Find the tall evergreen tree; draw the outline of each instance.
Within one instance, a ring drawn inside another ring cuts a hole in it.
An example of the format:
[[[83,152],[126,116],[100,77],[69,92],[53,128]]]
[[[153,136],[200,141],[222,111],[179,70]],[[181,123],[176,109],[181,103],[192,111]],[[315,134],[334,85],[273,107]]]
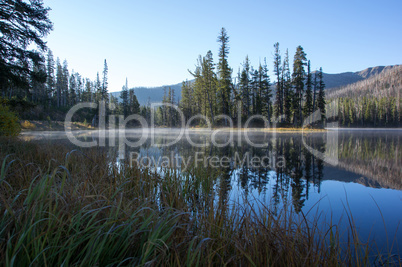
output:
[[[129,111],[130,115],[133,114],[138,114],[140,111],[140,105],[137,98],[135,94],[135,92],[133,88],[132,88],[128,90],[129,100]]]
[[[314,113],[317,108],[317,100],[316,102],[317,98],[317,72],[314,72],[313,90],[313,111]]]
[[[242,70],[239,84],[239,88],[242,96],[243,112],[242,111],[243,116],[247,119],[250,115],[250,95],[251,97],[250,88],[250,62],[248,58],[248,56],[247,55],[243,65],[243,70]]]
[[[83,100],[82,101],[83,87],[83,80],[80,74],[77,72],[76,74],[75,72],[76,84],[76,89],[77,97],[77,101],[82,102]]]
[[[90,79],[86,78],[85,81],[85,88],[83,94],[83,101],[89,102],[93,102],[94,100],[93,96],[92,81],[91,83]]]
[[[220,96],[221,113],[227,115],[231,115],[230,108],[230,102],[231,96],[232,82],[231,78],[232,70],[229,66],[228,62],[229,46],[229,37],[226,32],[225,28],[222,28],[219,36],[218,37],[218,42],[220,43],[220,47],[218,57],[219,55],[219,60],[217,68],[218,72],[218,85]]]
[[[215,110],[216,104],[216,87],[217,79],[214,70],[213,56],[211,51],[208,51],[206,55],[203,59],[202,69],[202,73],[205,89],[206,95],[206,99],[208,104],[209,110],[209,115],[213,123],[214,121]]]
[[[67,60],[65,60],[63,61],[62,74],[62,104],[63,106],[67,106],[68,105],[69,95],[69,73]]]
[[[324,88],[325,90],[325,84],[323,80],[323,74],[321,66],[318,73],[318,91],[319,89],[317,100],[317,106],[320,110],[321,116],[321,122],[323,126],[325,126],[326,116],[326,111],[325,107],[326,103],[325,98],[325,93]]]
[[[216,75],[214,71],[215,65],[213,62],[212,52],[208,51],[205,57],[199,56],[197,63],[196,68],[194,72],[188,71],[193,75],[195,79],[194,84],[194,98],[196,105],[196,110],[203,115],[214,121],[214,115],[218,112],[217,107],[217,79]]]
[[[108,67],[106,59],[104,61],[104,68],[102,74],[102,80],[101,95],[101,99],[107,102],[108,100]]]
[[[313,110],[313,104],[312,85],[312,78],[310,66],[310,60],[308,60],[307,71],[306,84],[306,88],[305,99],[303,109],[303,115],[306,119],[312,112]]]
[[[202,114],[206,116],[206,112],[205,108],[206,104],[206,96],[204,88],[204,83],[202,75],[202,59],[200,54],[197,63],[196,68],[194,72],[189,71],[188,69],[189,72],[195,79],[193,84],[194,100],[195,107],[194,108],[195,112]]]
[[[194,77],[195,78],[194,85],[194,97],[196,104],[197,108],[197,112],[202,115],[207,116],[207,96],[205,88],[205,83],[203,75],[203,59],[200,54],[197,60],[197,63],[196,68],[194,72],[189,71]],[[168,102],[166,93],[165,92],[166,98],[165,96],[166,103]]]
[[[270,110],[272,105],[271,100],[272,94],[270,86],[270,79],[268,73],[268,69],[266,61],[266,59],[264,59],[264,63],[263,65],[259,64],[258,78],[259,96],[260,94],[261,104],[258,106],[261,106],[261,110],[260,110],[262,115],[264,115],[267,119],[269,122],[271,119],[271,115],[272,115]]]
[[[46,67],[44,63],[45,62],[35,62],[33,66],[33,70],[30,74],[30,90],[31,98],[32,102],[43,104],[45,104],[46,98],[46,85],[45,87],[46,79]]]
[[[192,115],[193,117],[194,103],[194,94],[193,87],[191,83],[187,81],[183,81],[181,89],[181,96],[180,107],[183,112],[186,122]]]
[[[129,112],[129,103],[128,86],[128,81],[126,77],[126,82],[125,86],[122,87],[122,91],[121,92],[120,97],[122,100],[122,108],[124,117],[127,117]]]
[[[259,84],[258,82],[260,74],[259,75],[260,68],[254,70],[252,67],[251,72],[251,78],[250,82],[251,94],[251,108],[252,110],[251,114],[261,114],[261,97],[259,88]],[[259,68],[261,65],[260,63]]]
[[[51,100],[54,93],[55,87],[55,78],[54,76],[55,64],[52,51],[49,48],[48,50],[47,59],[46,72],[47,78],[46,82],[47,102],[47,106],[50,107],[51,105]]]
[[[277,79],[276,87],[275,102],[275,106],[274,113],[277,118],[283,114],[283,90],[281,80],[281,74],[282,70],[281,61],[281,57],[279,48],[279,44],[278,42],[274,44],[274,74],[276,75]]]
[[[58,58],[57,57],[56,64],[56,102],[57,107],[60,107],[62,104],[62,99],[63,81],[63,71],[62,67],[60,63],[60,59]]]
[[[289,59],[288,50],[287,48],[285,55],[284,62],[283,60],[282,76],[282,80],[284,103],[284,108],[285,122],[290,125],[292,118],[292,102],[293,94],[292,90],[291,77],[289,63]]]
[[[102,100],[102,88],[100,79],[99,74],[99,72],[97,72],[96,80],[95,81],[94,85],[95,95],[95,99],[96,103],[97,103]]]
[[[77,84],[76,77],[74,72],[72,72],[72,73],[69,80],[69,101],[68,101],[70,106],[75,105],[77,101]]]
[[[295,94],[293,99],[294,117],[294,121],[295,125],[300,126],[303,120],[302,117],[302,100],[304,88],[305,71],[304,67],[306,64],[306,55],[302,47],[298,46],[294,57],[293,68],[293,83],[295,90]]]

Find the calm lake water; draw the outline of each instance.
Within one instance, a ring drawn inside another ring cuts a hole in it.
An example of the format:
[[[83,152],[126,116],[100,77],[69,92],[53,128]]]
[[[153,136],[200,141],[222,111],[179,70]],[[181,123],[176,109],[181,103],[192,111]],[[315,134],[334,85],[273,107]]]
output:
[[[380,250],[389,251],[394,239],[402,246],[402,168],[402,130],[342,130],[319,133],[273,133],[258,131],[250,131],[246,134],[223,131],[212,135],[209,131],[189,131],[181,137],[178,129],[162,129],[164,130],[147,131],[148,137],[141,140],[142,130],[128,130],[124,132],[124,137],[131,142],[141,141],[139,146],[131,147],[121,142],[125,140],[118,133],[104,132],[105,140],[100,141],[98,132],[73,132],[79,140],[87,142],[95,141],[99,145],[105,145],[115,165],[125,160],[142,167],[146,166],[160,173],[173,167],[187,175],[194,167],[206,169],[208,174],[219,182],[219,201],[223,201],[243,204],[245,199],[259,205],[268,205],[273,212],[279,212],[284,205],[291,205],[296,213],[305,214],[310,218],[316,217],[324,229],[330,220],[340,228],[346,238],[349,221],[352,216],[359,233],[361,240],[375,241]],[[69,142],[64,132],[25,132],[22,138],[46,143],[59,142]],[[399,254],[399,249],[395,244],[391,251]]]

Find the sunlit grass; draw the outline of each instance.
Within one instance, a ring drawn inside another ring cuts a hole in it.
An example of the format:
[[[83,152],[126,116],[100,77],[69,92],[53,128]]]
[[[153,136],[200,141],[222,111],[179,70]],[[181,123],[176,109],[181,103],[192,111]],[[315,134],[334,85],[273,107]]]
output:
[[[147,169],[132,168],[124,163],[117,164],[106,148],[97,148],[82,150],[73,150],[62,143],[50,146],[11,139],[0,139],[0,213],[0,262],[6,266],[25,266],[30,264],[44,266],[67,265],[94,266],[117,265],[173,265],[177,266],[234,265],[259,266],[277,265],[282,266],[310,266],[366,265],[370,262],[368,244],[359,240],[352,214],[347,213],[351,234],[347,245],[340,243],[338,226],[330,224],[324,232],[317,219],[309,220],[307,215],[295,215],[291,207],[287,207],[275,214],[263,203],[256,205],[246,201],[241,203],[220,201],[220,191],[219,170],[193,168],[184,174],[169,170],[162,176]],[[401,264],[399,256],[385,255],[376,259],[379,264]]]
[[[305,128],[297,127],[281,127],[275,128],[277,127],[257,128],[241,128],[233,127],[235,128],[223,127],[218,127],[214,128],[210,128],[213,130],[218,130],[224,132],[249,132],[247,131],[254,132],[273,132],[271,133],[278,132],[284,133],[288,132],[292,133],[303,132],[327,132],[327,130],[325,129],[314,128],[304,127]],[[191,127],[190,130],[197,131],[204,131],[208,129],[207,127]]]

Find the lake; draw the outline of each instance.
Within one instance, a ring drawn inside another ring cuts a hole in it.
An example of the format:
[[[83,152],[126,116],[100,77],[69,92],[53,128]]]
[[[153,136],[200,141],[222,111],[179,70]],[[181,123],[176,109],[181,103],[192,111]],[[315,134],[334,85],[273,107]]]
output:
[[[162,175],[167,171],[180,171],[184,177],[194,175],[196,169],[203,169],[214,182],[214,188],[218,192],[214,201],[242,205],[246,203],[269,206],[273,213],[280,213],[284,207],[291,207],[295,214],[302,214],[321,225],[326,230],[331,220],[342,232],[341,240],[346,240],[350,223],[355,224],[361,240],[377,246],[379,251],[390,251],[399,254],[399,248],[395,245],[391,248],[393,240],[402,241],[402,229],[399,229],[402,218],[402,130],[354,129],[345,129],[304,133],[281,132],[275,133],[258,130],[241,132],[196,130],[182,132],[177,129],[160,129],[143,131],[138,129],[119,132],[106,131],[100,134],[96,131],[88,132],[82,131],[73,133],[77,140],[99,146],[104,146],[108,151],[111,165],[121,167],[123,162],[143,168],[149,168]],[[71,143],[64,132],[26,132],[22,134],[22,139],[33,140],[50,145],[54,142]]]

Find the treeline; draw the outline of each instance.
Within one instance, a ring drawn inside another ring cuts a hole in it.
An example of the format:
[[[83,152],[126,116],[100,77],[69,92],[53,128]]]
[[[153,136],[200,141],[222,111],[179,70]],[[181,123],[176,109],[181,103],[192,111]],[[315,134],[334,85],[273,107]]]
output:
[[[27,77],[28,81],[26,87],[21,87],[10,85],[3,90],[3,96],[10,98],[15,97],[20,99],[24,98],[33,103],[41,105],[46,108],[50,108],[57,107],[57,108],[70,107],[79,102],[103,100],[109,101],[107,73],[108,75],[108,68],[106,58],[104,62],[104,67],[101,79],[98,71],[95,80],[83,77],[77,72],[69,71],[67,59],[62,62],[57,58],[55,62],[52,51],[48,48],[46,56],[46,62],[42,62],[34,65],[30,77]],[[40,80],[34,79],[36,77],[44,77]]]
[[[47,49],[46,55],[41,54],[42,60],[32,64],[32,68],[28,74],[24,77],[25,81],[25,85],[10,83],[6,86],[2,87],[2,97],[9,100],[8,101],[23,119],[33,119],[42,120],[48,117],[53,120],[62,120],[67,110],[79,102],[95,102],[104,101],[108,104],[118,104],[117,99],[108,94],[108,67],[106,59],[104,61],[104,67],[101,76],[98,71],[94,80],[82,76],[77,72],[69,71],[67,59],[62,62],[58,57],[55,61],[51,50]],[[86,113],[82,119],[92,119],[96,111]]]
[[[338,100],[338,120],[341,126],[350,127],[401,127],[401,119],[402,102],[400,96],[402,88],[402,66],[395,66],[395,67],[365,80],[343,87],[334,89],[328,92],[328,97],[329,101]]]
[[[352,126],[357,127],[399,127],[401,122],[401,115],[400,111],[401,107],[401,100],[397,97],[383,97],[381,98],[365,96],[361,98],[342,97],[338,99],[339,111],[339,125],[348,127]]]
[[[67,60],[62,63],[58,57],[55,61],[52,51],[48,48],[46,56],[46,60],[34,65],[32,71],[26,78],[26,86],[18,86],[10,84],[2,90],[2,95],[20,114],[23,118],[30,119],[45,119],[47,115],[52,119],[63,119],[64,114],[74,105],[81,102],[91,102],[98,103],[101,101],[105,101],[108,113],[127,115],[130,114],[136,114],[140,112],[140,107],[137,99],[134,93],[134,89],[128,89],[127,81],[122,90],[121,97],[122,101],[119,103],[117,99],[108,93],[108,67],[106,59],[104,61],[104,66],[101,74],[97,73],[94,80],[82,76],[77,72],[69,71]],[[89,111],[84,114],[81,114],[82,120],[93,119],[98,110]],[[115,108],[108,108],[113,104]],[[41,76],[41,80],[36,78]]]
[[[57,111],[63,111],[79,102],[86,101],[98,101],[102,100],[109,101],[107,76],[108,68],[105,60],[101,79],[98,72],[95,82],[83,77],[78,73],[68,71],[68,64],[66,60],[62,63],[59,58],[55,61],[51,50],[47,48],[46,44],[42,39],[54,28],[48,16],[49,8],[44,7],[42,1],[32,1],[28,2],[11,0],[2,2],[0,16],[1,21],[0,56],[0,95],[3,99],[2,102],[7,104],[22,116],[31,116],[37,120],[46,115],[50,116]]]
[[[6,116],[9,108],[18,113],[21,119],[52,120],[63,120],[67,111],[74,105],[80,102],[95,102],[106,101],[107,114],[136,114],[141,111],[133,89],[129,90],[127,84],[123,89],[122,95],[123,103],[118,103],[117,99],[108,93],[108,66],[105,58],[102,74],[98,72],[94,80],[83,77],[77,72],[69,71],[67,60],[61,62],[58,57],[55,61],[52,51],[48,49],[43,39],[54,28],[48,17],[49,8],[44,7],[42,1],[32,1],[28,2],[11,0],[1,3],[0,21],[1,19],[0,59],[0,103],[8,107],[2,111],[2,118]],[[89,120],[95,121],[98,110],[87,110],[77,113],[73,119],[82,121]]]
[[[232,68],[228,65],[229,45],[229,37],[223,27],[218,38],[220,45],[218,56],[218,63],[214,63],[212,51],[208,51],[204,57],[199,56],[196,67],[194,71],[188,70],[195,78],[193,83],[187,81],[183,82],[181,100],[179,104],[184,114],[186,121],[195,115],[203,114],[213,125],[228,126],[229,119],[242,120],[243,124],[253,115],[263,115],[269,123],[277,122],[281,125],[300,127],[305,119],[316,110],[321,109],[321,117],[320,126],[324,125],[325,119],[325,86],[322,75],[322,69],[313,73],[311,72],[310,61],[306,59],[306,54],[301,46],[297,47],[293,63],[293,71],[290,70],[288,50],[283,61],[278,42],[274,44],[274,61],[273,63],[276,83],[272,84],[268,73],[268,68],[266,60],[255,68],[251,64],[247,55],[236,77],[232,79]],[[205,124],[205,119],[198,118],[192,121],[194,125]],[[255,119],[251,124],[264,126],[262,119]]]

